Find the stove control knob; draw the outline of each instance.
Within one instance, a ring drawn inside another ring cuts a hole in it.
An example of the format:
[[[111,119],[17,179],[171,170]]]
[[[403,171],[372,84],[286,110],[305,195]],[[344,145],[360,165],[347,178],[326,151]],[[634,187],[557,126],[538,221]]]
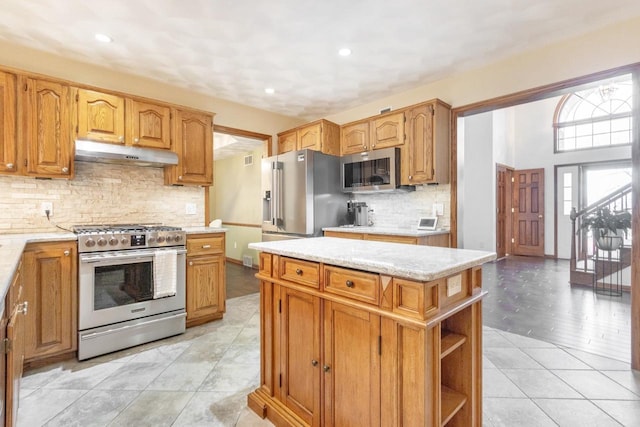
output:
[[[118,239],[116,237],[113,237],[109,238],[109,242],[108,240],[109,245],[114,246],[118,244]]]
[[[157,242],[159,243],[163,243],[165,241],[165,237],[163,236],[158,236],[157,238]]]
[[[174,238],[175,242],[180,242],[182,240],[182,236],[180,235],[176,235]]]
[[[147,242],[150,244],[154,243],[156,239],[154,239],[156,238],[152,236],[148,238]]]
[[[124,245],[128,243],[129,241],[126,237],[122,237],[120,241],[122,245],[123,244]]]
[[[98,246],[105,246],[107,244],[107,240],[101,237],[102,238],[99,238],[97,242]]]
[[[87,238],[85,242],[85,246],[90,247],[92,247],[96,245],[96,241],[91,238]]]

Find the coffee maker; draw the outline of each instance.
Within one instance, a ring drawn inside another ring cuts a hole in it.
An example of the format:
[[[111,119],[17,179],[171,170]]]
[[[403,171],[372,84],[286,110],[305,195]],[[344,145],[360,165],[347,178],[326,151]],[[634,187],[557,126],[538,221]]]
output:
[[[349,200],[347,203],[347,220],[349,225],[358,226],[368,226],[368,208],[366,202],[360,202],[353,200]]]

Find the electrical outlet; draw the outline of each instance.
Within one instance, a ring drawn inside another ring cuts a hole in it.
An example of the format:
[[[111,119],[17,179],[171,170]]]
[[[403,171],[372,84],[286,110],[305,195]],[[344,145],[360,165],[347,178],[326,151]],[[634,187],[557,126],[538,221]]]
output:
[[[42,216],[47,217],[47,215],[46,211],[49,211],[49,217],[52,217],[53,215],[53,203],[51,202],[42,202],[41,205],[41,210]]]
[[[185,208],[185,213],[188,215],[195,215],[197,212],[196,204],[194,203],[186,203]]]
[[[432,207],[432,216],[442,216],[444,213],[444,205],[441,203],[434,203]]]

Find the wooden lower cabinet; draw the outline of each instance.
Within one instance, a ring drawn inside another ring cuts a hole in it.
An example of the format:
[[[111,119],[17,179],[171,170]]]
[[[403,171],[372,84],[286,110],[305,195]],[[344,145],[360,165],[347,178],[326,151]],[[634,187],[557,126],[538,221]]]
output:
[[[3,342],[6,342],[1,367],[0,378],[4,384],[2,396],[4,401],[2,407],[2,419],[6,426],[14,426],[17,422],[17,413],[19,401],[19,393],[24,363],[25,335],[25,323],[28,306],[24,301],[22,262],[16,271],[7,295],[3,312],[1,329]]]
[[[187,315],[186,326],[189,327],[205,323],[213,320],[222,318],[226,308],[225,239],[224,235],[209,235],[189,235],[187,239],[186,294],[186,305]]]
[[[283,280],[277,269],[261,269],[257,276],[261,279],[261,386],[248,396],[248,405],[255,413],[279,426],[482,426],[481,394],[481,312],[480,267],[470,269],[449,278],[423,283],[387,277],[379,280],[381,298],[379,304],[367,303],[352,298],[326,293],[327,271],[339,267],[320,265],[321,289]],[[395,300],[404,293],[406,298],[415,291],[420,292],[422,304],[414,304],[419,310],[406,315],[397,309],[404,303]],[[270,267],[281,264],[283,257],[261,254],[261,259],[273,256],[273,262],[260,263]],[[459,288],[453,286],[459,279],[465,283],[457,300],[452,293]],[[352,270],[355,277],[351,281],[358,288],[357,275],[365,273]],[[451,299],[438,298],[443,292]],[[343,273],[349,269],[340,268]]]
[[[449,239],[450,233],[444,233],[417,237],[409,236],[370,233],[338,232],[340,231],[324,231],[324,237],[334,237],[359,240],[368,240],[395,243],[400,243],[431,246],[444,247],[450,247]]]
[[[28,244],[23,255],[25,301],[29,304],[25,324],[25,363],[55,356],[67,355],[71,357],[77,349],[77,250],[75,241],[65,242]]]

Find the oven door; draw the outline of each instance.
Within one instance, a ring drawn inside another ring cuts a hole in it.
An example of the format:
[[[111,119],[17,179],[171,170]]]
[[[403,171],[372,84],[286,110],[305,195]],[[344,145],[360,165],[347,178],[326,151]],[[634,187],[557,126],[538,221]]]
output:
[[[178,249],[176,272],[177,279],[175,295],[153,300],[154,289],[153,270],[154,256],[156,252],[176,248],[160,248],[79,254],[79,329],[82,330],[149,316],[185,308],[185,249]]]

